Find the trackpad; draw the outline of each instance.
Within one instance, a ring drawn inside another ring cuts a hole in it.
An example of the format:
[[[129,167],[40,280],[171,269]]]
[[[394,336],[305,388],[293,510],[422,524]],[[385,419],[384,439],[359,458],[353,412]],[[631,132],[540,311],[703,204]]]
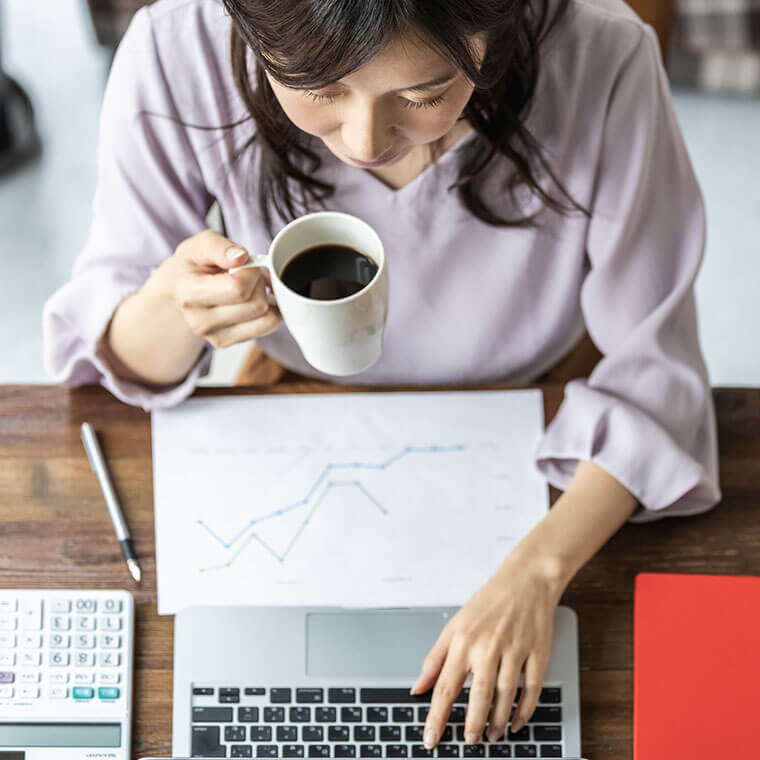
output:
[[[444,612],[407,612],[390,611],[362,612],[352,611],[329,613],[311,613],[307,615],[307,644],[306,673],[310,676],[343,677],[401,677],[416,678],[421,669],[424,658],[435,642],[447,619]]]

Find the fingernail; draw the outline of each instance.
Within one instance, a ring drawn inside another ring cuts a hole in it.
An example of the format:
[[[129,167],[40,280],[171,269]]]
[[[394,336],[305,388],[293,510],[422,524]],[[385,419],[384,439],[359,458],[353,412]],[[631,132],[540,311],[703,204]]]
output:
[[[424,677],[424,673],[423,673],[419,675],[417,679],[412,686],[410,690],[410,693],[412,693],[420,686],[423,681]]]
[[[465,734],[465,738],[466,742],[470,744],[474,744],[478,742],[479,736],[473,732],[469,732]]]
[[[510,730],[514,733],[518,732],[522,727],[523,725],[521,721],[517,720],[518,721],[513,721],[511,725]]]
[[[226,256],[229,261],[234,261],[242,257],[246,252],[239,248],[232,248],[226,251]]]
[[[436,732],[432,729],[428,729],[425,733],[423,742],[425,747],[428,749],[431,749],[435,743],[436,737]]]

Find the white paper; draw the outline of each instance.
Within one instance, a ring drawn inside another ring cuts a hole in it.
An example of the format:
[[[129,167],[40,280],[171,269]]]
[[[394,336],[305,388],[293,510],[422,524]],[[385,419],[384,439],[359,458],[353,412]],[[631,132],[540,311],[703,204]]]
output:
[[[176,407],[152,412],[153,457],[159,613],[172,614],[187,606],[219,604],[383,606],[461,605],[490,577],[515,544],[548,510],[548,490],[534,463],[534,454],[544,427],[541,391],[514,391],[290,395],[286,396],[193,398]]]

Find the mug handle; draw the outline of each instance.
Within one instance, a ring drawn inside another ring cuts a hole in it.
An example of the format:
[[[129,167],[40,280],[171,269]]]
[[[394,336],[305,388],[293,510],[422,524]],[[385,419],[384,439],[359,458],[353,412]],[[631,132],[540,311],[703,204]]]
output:
[[[232,274],[245,269],[262,268],[270,268],[270,259],[269,255],[263,254],[250,254],[250,261],[244,265],[232,268],[226,271]],[[267,303],[271,306],[277,306],[276,300],[272,292],[267,291],[266,296]]]

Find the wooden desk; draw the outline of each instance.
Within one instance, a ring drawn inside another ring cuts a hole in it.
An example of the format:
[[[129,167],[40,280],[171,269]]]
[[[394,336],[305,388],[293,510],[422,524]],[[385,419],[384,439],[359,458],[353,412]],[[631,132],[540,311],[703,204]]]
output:
[[[0,386],[0,587],[64,587],[125,588],[133,592],[137,601],[136,622],[134,757],[171,755],[172,653],[173,619],[157,616],[156,607],[151,455],[149,417],[141,410],[120,403],[98,386],[69,391],[49,386]],[[629,760],[632,756],[632,594],[637,571],[664,571],[760,574],[760,390],[715,390],[720,432],[723,503],[711,512],[692,518],[677,518],[643,526],[626,525],[577,576],[563,599],[579,613],[583,749],[585,757],[608,760]],[[139,589],[127,573],[96,479],[91,471],[79,437],[79,423],[88,419],[98,432],[135,541],[145,579]],[[562,388],[544,388],[547,417],[553,416],[561,400]],[[315,382],[277,386],[272,392],[320,391],[326,388]],[[246,388],[200,389],[197,396],[250,394]]]

